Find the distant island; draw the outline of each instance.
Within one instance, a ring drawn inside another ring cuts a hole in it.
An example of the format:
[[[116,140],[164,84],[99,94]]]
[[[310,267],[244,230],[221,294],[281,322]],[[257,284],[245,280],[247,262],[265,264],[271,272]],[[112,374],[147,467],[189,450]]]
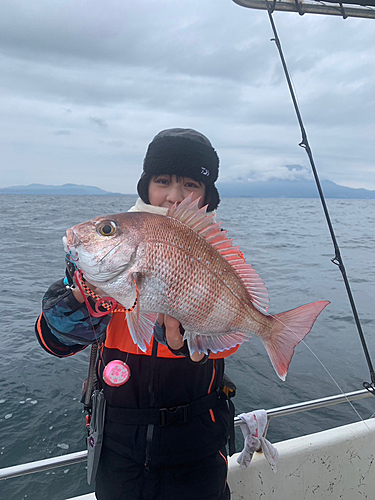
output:
[[[240,197],[263,198],[318,198],[319,194],[315,182],[303,179],[295,180],[273,179],[273,180],[258,182],[248,182],[218,183],[218,187],[221,197]],[[330,180],[320,181],[325,198],[348,199],[375,199],[375,191],[361,188],[357,189],[338,185]]]
[[[271,198],[318,198],[318,191],[314,182],[306,180],[276,180],[257,182],[219,182],[217,185],[222,198],[228,197]],[[60,186],[37,184],[31,184],[26,186],[15,186],[4,188],[0,188],[0,194],[47,195],[72,195],[83,196],[87,195],[108,196],[126,196],[121,193],[109,192],[94,186],[90,186],[71,184],[65,184]],[[325,197],[329,198],[346,199],[375,199],[375,190],[356,189],[338,185],[331,181],[321,181],[322,187]]]
[[[21,194],[44,195],[90,195],[109,196],[107,195],[116,196],[123,196],[122,193],[109,192],[94,186],[78,185],[69,183],[60,186],[39,184],[32,184],[24,186],[13,186],[4,188],[0,188],[0,194]]]

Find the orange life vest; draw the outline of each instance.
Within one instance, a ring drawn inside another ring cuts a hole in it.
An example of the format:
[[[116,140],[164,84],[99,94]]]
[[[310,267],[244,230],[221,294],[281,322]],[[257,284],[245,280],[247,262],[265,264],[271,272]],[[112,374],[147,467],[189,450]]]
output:
[[[123,352],[134,354],[145,355],[150,356],[152,349],[152,342],[147,347],[146,352],[142,352],[139,348],[133,341],[126,322],[125,313],[120,312],[114,314],[107,328],[107,331],[105,343],[105,348],[117,349]],[[180,357],[176,356],[170,351],[168,347],[162,344],[159,344],[158,351],[158,357],[179,359]],[[237,346],[227,350],[215,354],[210,352],[209,359],[221,359],[229,356],[236,352],[239,346]]]

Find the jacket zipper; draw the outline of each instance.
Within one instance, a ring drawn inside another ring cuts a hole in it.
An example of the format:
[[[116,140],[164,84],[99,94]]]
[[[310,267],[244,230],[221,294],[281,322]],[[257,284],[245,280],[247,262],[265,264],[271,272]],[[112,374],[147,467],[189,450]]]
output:
[[[150,366],[151,370],[149,381],[148,390],[150,397],[150,408],[153,408],[155,404],[154,381],[155,364],[156,362],[158,346],[158,342],[153,338],[153,343],[151,357],[151,361]],[[147,428],[146,437],[145,463],[144,465],[146,474],[150,471],[151,456],[151,447],[154,428],[154,424],[148,424]]]

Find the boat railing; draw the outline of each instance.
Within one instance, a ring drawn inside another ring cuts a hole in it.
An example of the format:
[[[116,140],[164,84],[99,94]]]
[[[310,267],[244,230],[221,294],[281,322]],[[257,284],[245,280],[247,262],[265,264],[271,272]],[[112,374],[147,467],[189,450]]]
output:
[[[49,470],[61,467],[65,467],[71,465],[83,462],[87,460],[87,450],[77,452],[65,455],[22,464],[0,469],[0,480],[3,480]],[[319,408],[327,407],[346,402],[358,400],[365,398],[372,395],[368,390],[364,389],[358,391],[337,395],[290,405],[267,410],[267,416],[269,421],[276,417],[294,414]],[[235,417],[234,422],[235,426],[239,426],[241,422],[240,417]]]
[[[339,16],[344,18],[348,17],[363,18],[375,18],[375,9],[369,5],[362,5],[361,1],[345,3],[345,0],[342,2],[339,0],[333,4],[331,0],[324,1],[302,0],[276,0],[269,3],[274,11],[297,12],[301,15],[307,13]],[[267,10],[267,3],[263,0],[232,0],[237,4],[244,7],[256,9]]]

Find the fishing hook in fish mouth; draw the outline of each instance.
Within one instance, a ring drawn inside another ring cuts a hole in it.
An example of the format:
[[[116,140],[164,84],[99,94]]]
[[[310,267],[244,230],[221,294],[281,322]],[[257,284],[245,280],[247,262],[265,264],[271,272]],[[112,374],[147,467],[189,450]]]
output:
[[[76,267],[74,263],[78,261],[79,260],[78,256],[77,258],[75,258],[70,250],[65,254],[65,260],[74,265],[74,267]]]

